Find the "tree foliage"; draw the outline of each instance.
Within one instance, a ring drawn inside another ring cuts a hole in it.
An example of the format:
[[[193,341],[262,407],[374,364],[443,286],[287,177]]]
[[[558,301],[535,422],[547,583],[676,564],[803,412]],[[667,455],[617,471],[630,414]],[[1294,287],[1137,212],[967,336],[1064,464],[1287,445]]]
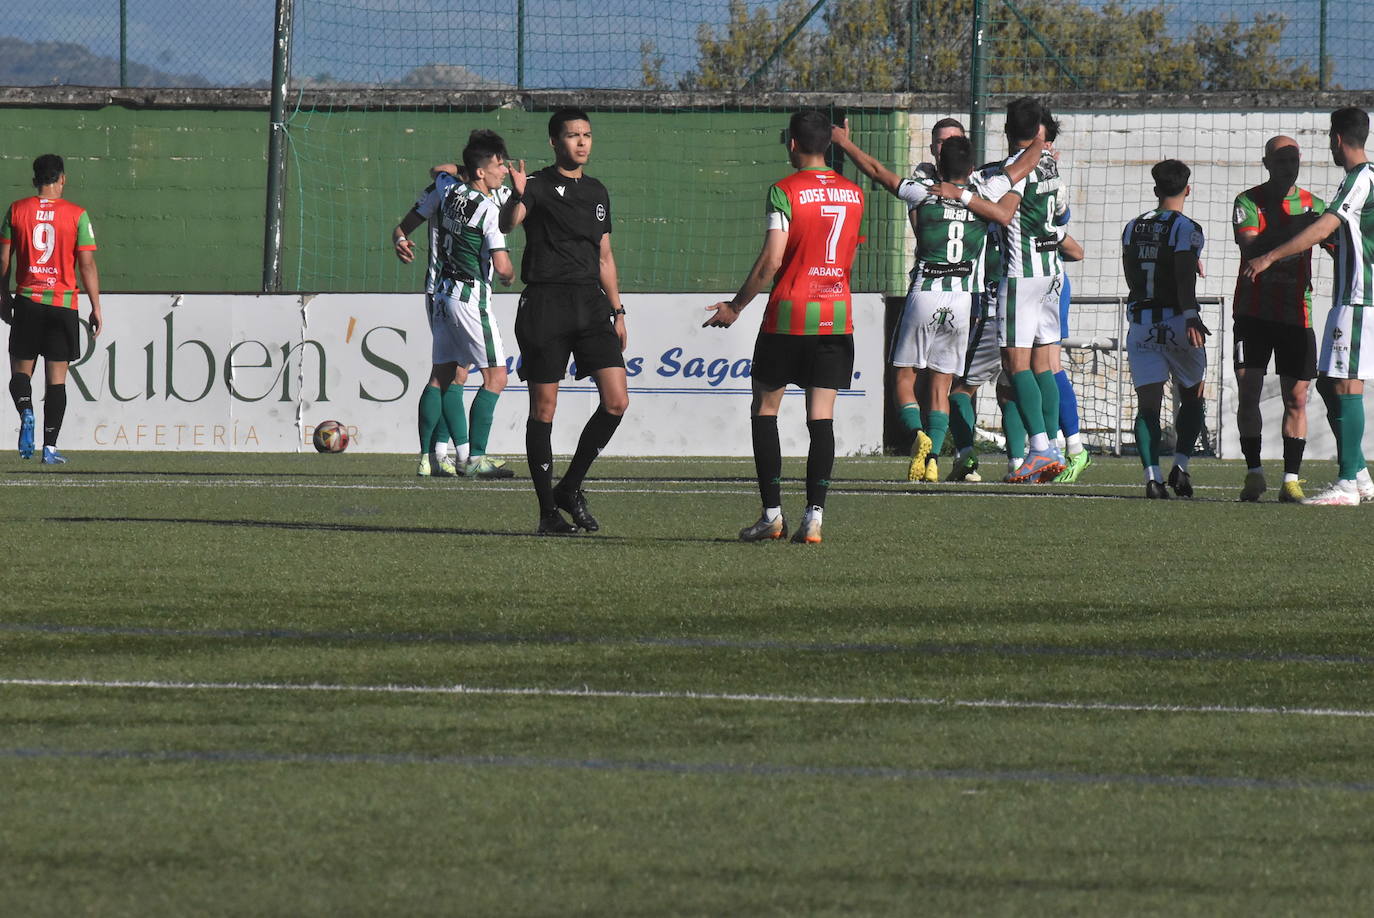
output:
[[[984,42],[986,86],[989,93],[1064,91],[1182,91],[1246,89],[1293,90],[1318,88],[1315,64],[1284,58],[1278,52],[1287,20],[1281,13],[1264,13],[1245,23],[1234,18],[1184,32],[1169,16],[1174,7],[1165,1],[1149,6],[1115,0],[1100,4],[1078,0],[986,0]],[[915,61],[908,62],[913,0],[830,0],[752,84],[757,89],[808,91],[956,91],[969,86],[973,0],[915,0]],[[678,81],[683,89],[730,90],[742,88],[811,8],[811,0],[777,0],[772,6],[729,0],[727,23],[717,29],[703,23],[697,32],[697,65]],[[662,85],[661,61],[645,48],[645,75]]]

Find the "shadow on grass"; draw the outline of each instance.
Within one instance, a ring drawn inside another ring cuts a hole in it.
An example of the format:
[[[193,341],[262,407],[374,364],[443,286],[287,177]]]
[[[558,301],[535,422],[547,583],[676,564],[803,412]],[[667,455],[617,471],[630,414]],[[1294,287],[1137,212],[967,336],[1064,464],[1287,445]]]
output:
[[[738,540],[726,538],[644,536],[632,538],[624,536],[596,534],[547,535],[527,530],[502,530],[448,527],[390,526],[351,523],[308,522],[238,519],[176,518],[117,516],[104,517],[85,516],[45,517],[44,522],[69,523],[113,523],[120,524],[139,523],[207,526],[292,531],[459,536],[553,539],[563,542],[605,543],[658,542],[705,544],[725,543],[732,544]]]

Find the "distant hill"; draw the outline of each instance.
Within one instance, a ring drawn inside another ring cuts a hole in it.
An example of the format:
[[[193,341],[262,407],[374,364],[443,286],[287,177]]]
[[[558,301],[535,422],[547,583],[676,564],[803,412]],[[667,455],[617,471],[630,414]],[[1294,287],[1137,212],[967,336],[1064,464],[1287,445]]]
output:
[[[65,42],[29,42],[14,37],[0,36],[0,86],[76,85],[110,87],[119,85],[119,63],[117,59],[98,56],[83,46]],[[127,82],[132,87],[210,87],[209,81],[196,74],[170,74],[128,60],[127,65]]]

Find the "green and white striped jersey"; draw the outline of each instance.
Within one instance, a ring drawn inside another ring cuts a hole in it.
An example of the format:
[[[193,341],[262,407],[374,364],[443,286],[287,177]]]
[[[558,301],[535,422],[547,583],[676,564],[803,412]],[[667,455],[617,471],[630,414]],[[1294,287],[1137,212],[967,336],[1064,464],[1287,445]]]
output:
[[[930,177],[919,176],[904,181],[898,186],[897,196],[907,203],[912,214],[916,235],[916,262],[911,275],[912,288],[919,291],[982,292],[984,280],[984,253],[988,232],[988,224],[956,201],[947,201],[928,194]],[[978,194],[981,189],[982,179],[975,173],[968,185]]]
[[[1004,273],[1006,277],[1050,277],[1059,275],[1062,271],[1058,248],[1064,234],[1062,227],[1056,225],[1055,218],[1064,214],[1068,207],[1068,197],[1052,153],[1045,151],[1033,172],[1027,178],[1013,186],[1004,174],[1001,184],[1005,191],[1018,193],[1022,197],[1016,215],[1005,231],[1004,258]],[[1016,161],[1022,153],[1018,153],[1004,161],[1004,168]],[[998,194],[990,200],[999,200],[1002,194]]]
[[[492,271],[491,253],[506,249],[504,236],[499,229],[499,209],[493,200],[483,193],[465,184],[458,184],[451,187],[443,197],[438,210],[438,243],[441,277],[490,283]]]
[[[1327,210],[1340,218],[1341,225],[1336,234],[1334,300],[1337,305],[1374,306],[1374,164],[1364,163],[1349,169]]]

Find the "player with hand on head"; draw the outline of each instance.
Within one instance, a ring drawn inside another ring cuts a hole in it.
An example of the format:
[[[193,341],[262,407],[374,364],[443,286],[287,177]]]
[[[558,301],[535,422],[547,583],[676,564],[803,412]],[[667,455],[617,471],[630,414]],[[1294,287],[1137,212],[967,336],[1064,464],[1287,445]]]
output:
[[[968,147],[969,169],[963,169],[963,155],[959,156],[960,175],[939,172],[903,180],[852,141],[847,125],[833,130],[832,139],[861,171],[908,205],[917,240],[917,265],[899,329],[893,343],[892,360],[897,369],[894,395],[903,424],[913,440],[907,480],[938,481],[938,465],[934,460],[950,424],[949,380],[942,377],[960,372],[968,340],[969,320],[977,284],[969,285],[982,276],[982,250],[988,221],[1004,226],[1013,219],[1020,199],[1005,192],[1029,173],[1036,159],[1031,157],[1010,166],[1010,173],[1000,168],[995,171],[1001,186],[993,193],[983,179],[971,180],[972,154]],[[957,326],[963,338],[958,344],[958,358],[943,354],[936,361],[945,369],[923,376],[924,401],[916,397],[918,368],[929,369],[924,345],[918,346],[924,355],[917,360],[917,337],[926,337],[920,326],[936,319],[936,311],[940,315],[942,349],[952,340],[948,336]],[[951,140],[967,140],[949,129],[959,127],[941,122],[948,129],[931,144],[939,156]],[[951,304],[934,305],[935,293],[956,294],[961,306],[940,312]],[[963,236],[966,227],[975,227],[966,251],[979,250],[977,261],[964,258],[966,248]],[[944,213],[957,215],[945,222]],[[1037,153],[1044,141],[1036,139]]]
[[[1267,488],[1261,463],[1262,421],[1259,405],[1264,378],[1272,355],[1284,407],[1282,426],[1284,472],[1279,501],[1296,503],[1303,499],[1299,475],[1307,434],[1306,406],[1310,381],[1316,377],[1316,344],[1311,322],[1312,267],[1310,250],[1289,257],[1253,280],[1241,273],[1237,279],[1233,308],[1234,332],[1234,367],[1237,383],[1237,430],[1248,470],[1239,500],[1256,502]],[[1235,197],[1232,228],[1243,259],[1275,247],[1293,237],[1326,210],[1322,199],[1296,185],[1302,159],[1297,142],[1289,136],[1275,136],[1266,143],[1262,162],[1270,178]]]
[[[559,534],[600,529],[598,522],[589,512],[582,485],[592,463],[609,442],[629,405],[627,375],[623,352],[627,344],[625,310],[621,302],[616,265],[611,247],[611,208],[606,186],[583,172],[593,147],[590,117],[581,109],[563,108],[553,112],[547,128],[556,163],[526,176],[523,160],[511,172],[514,191],[501,210],[501,227],[506,232],[523,223],[526,237],[521,276],[527,287],[521,297],[515,330],[523,358],[518,373],[529,384],[530,410],[526,432],[527,459],[539,506],[539,533]],[[584,426],[574,455],[556,488],[552,479],[552,427],[561,382],[573,357],[578,379],[591,375],[599,393],[599,406]],[[572,525],[561,516],[560,509],[570,513]]]
[[[1329,136],[1333,161],[1347,172],[1325,212],[1294,237],[1267,252],[1252,256],[1242,269],[1244,278],[1255,280],[1284,259],[1306,251],[1335,234],[1336,275],[1333,290],[1333,304],[1327,318],[1318,364],[1317,390],[1326,405],[1328,420],[1336,440],[1339,470],[1337,479],[1321,493],[1304,499],[1303,504],[1349,506],[1374,498],[1374,483],[1370,477],[1362,447],[1365,422],[1363,402],[1363,380],[1374,377],[1374,361],[1360,349],[1362,340],[1374,340],[1374,170],[1364,149],[1369,135],[1369,115],[1360,108],[1348,107],[1332,112]]]
[[[1206,365],[1205,337],[1210,333],[1201,320],[1196,291],[1199,263],[1205,240],[1200,226],[1181,212],[1190,191],[1188,165],[1171,158],[1156,164],[1151,170],[1158,207],[1128,222],[1123,233],[1123,268],[1129,291],[1127,353],[1138,405],[1135,433],[1146,480],[1146,498],[1168,499],[1159,464],[1162,406],[1166,382],[1172,377],[1178,388],[1180,403],[1175,421],[1177,436],[1175,462],[1167,482],[1177,496],[1187,498],[1194,495],[1187,464],[1204,420],[1203,387]]]
[[[96,244],[89,216],[84,208],[64,199],[66,176],[62,157],[47,153],[33,161],[33,182],[37,195],[12,202],[0,224],[0,319],[11,326],[8,342],[12,373],[9,390],[20,417],[19,458],[31,458],[34,451],[34,417],[31,380],[38,356],[44,357],[45,379],[42,464],[61,464],[68,460],[56,449],[67,406],[66,381],[70,362],[80,357],[79,302],[76,268],[91,302],[89,325],[93,336],[98,336],[103,327],[98,274],[95,259]],[[17,268],[16,291],[11,294],[12,261]]]
[[[499,225],[499,209],[494,196],[509,172],[504,140],[492,131],[473,131],[463,151],[465,183],[443,171],[435,172],[435,181],[392,233],[398,258],[407,263],[414,259],[413,245],[407,236],[424,220],[431,220],[430,252],[426,301],[433,339],[431,379],[421,394],[419,411],[420,475],[429,470],[439,476],[462,474],[487,480],[513,477],[505,463],[485,455],[496,403],[507,382],[506,358],[499,329],[491,309],[491,280],[494,272],[505,285],[513,279],[513,269]],[[469,420],[463,410],[462,391],[472,364],[479,367],[484,382],[473,401],[469,442]],[[460,451],[470,444],[470,455],[459,470],[437,448],[447,438],[441,427],[452,433]]]
[[[702,326],[729,328],[766,284],[773,283],[760,327],[752,362],[751,432],[763,513],[757,522],[739,532],[740,541],[753,542],[786,538],[788,529],[781,507],[782,459],[777,417],[788,384],[804,389],[810,443],[806,471],[807,508],[792,542],[821,543],[823,514],[835,456],[833,413],[838,390],[849,386],[853,377],[854,349],[850,275],[864,209],[863,190],[828,167],[824,156],[831,143],[832,125],[824,113],[807,109],[791,116],[786,139],[789,161],[798,171],[770,187],[766,206],[767,227],[762,248],[750,273],[733,298],[705,308],[712,314]]]

